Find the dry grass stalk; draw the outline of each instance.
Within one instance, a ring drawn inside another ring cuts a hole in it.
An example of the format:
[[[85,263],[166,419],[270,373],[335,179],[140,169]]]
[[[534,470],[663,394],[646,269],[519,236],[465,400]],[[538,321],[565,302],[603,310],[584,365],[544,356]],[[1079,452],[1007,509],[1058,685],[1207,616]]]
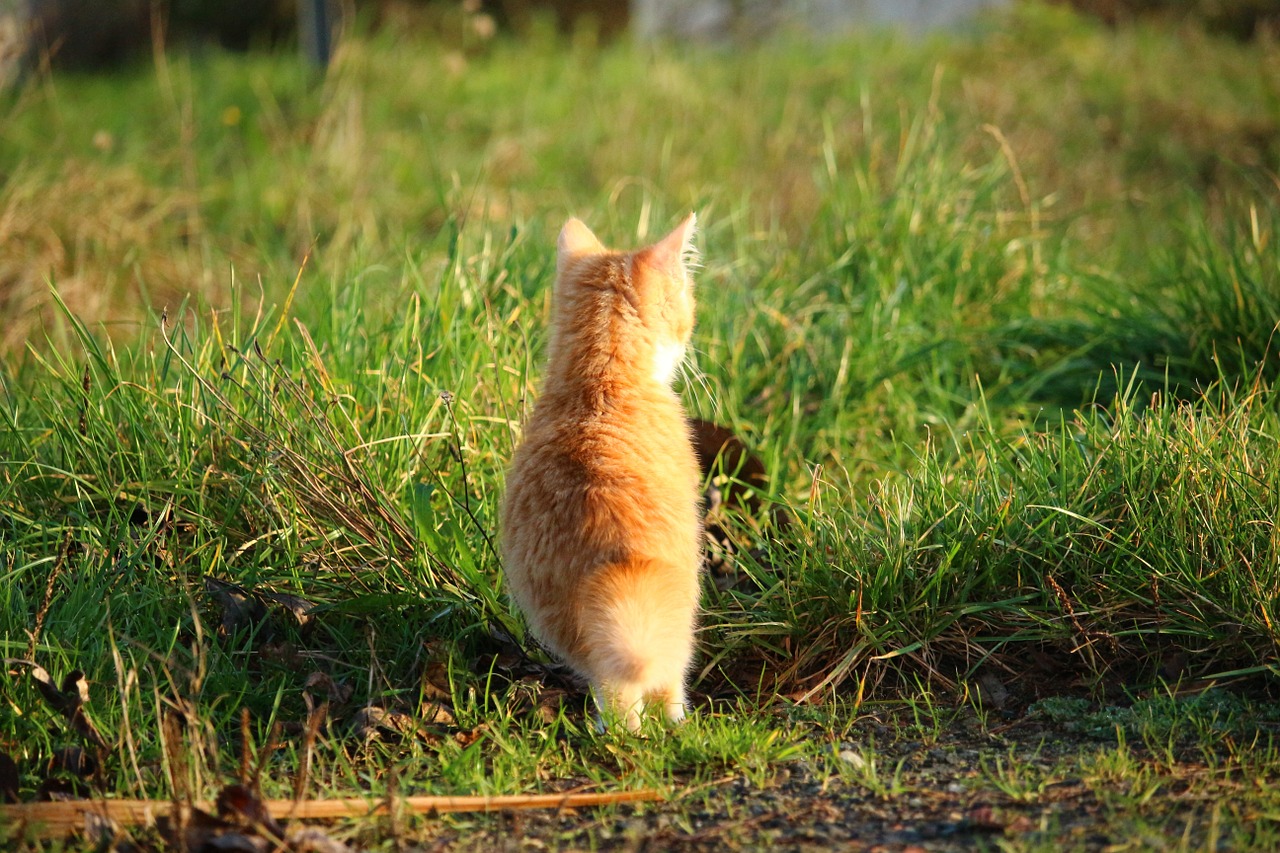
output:
[[[64,835],[83,828],[87,817],[95,816],[122,826],[149,825],[169,815],[175,804],[167,800],[80,800],[0,805],[0,824],[29,826],[41,837],[50,838]],[[650,788],[633,791],[495,796],[411,796],[397,801],[394,806],[402,813],[426,814],[450,812],[488,812],[533,809],[574,809],[659,800],[662,794]],[[297,802],[292,799],[263,801],[261,805],[274,819],[298,819],[317,820],[366,817],[388,812],[388,801],[357,798]],[[207,813],[213,811],[213,803],[195,805]]]

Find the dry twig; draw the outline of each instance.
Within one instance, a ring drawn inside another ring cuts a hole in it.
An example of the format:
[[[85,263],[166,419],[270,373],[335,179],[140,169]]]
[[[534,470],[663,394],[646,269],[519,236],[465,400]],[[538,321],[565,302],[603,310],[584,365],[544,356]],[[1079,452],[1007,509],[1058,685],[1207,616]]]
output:
[[[0,806],[0,824],[28,826],[45,838],[65,835],[84,826],[87,817],[96,816],[122,826],[149,824],[169,815],[174,806],[170,800],[125,800],[121,799],[41,802]],[[569,809],[603,806],[662,799],[661,793],[650,788],[633,791],[495,796],[412,796],[396,801],[395,806],[401,813],[434,814],[449,812],[489,812],[531,809]],[[367,817],[388,812],[387,800],[349,798],[297,802],[291,799],[262,801],[261,805],[273,819],[298,819],[317,820]],[[213,804],[205,803],[194,806],[209,813],[214,809]]]

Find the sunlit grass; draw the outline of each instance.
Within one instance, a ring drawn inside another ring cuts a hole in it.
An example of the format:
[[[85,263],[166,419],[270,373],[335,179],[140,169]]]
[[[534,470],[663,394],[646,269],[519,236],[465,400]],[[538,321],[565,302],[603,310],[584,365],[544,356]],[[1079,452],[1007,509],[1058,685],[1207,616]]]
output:
[[[658,51],[540,35],[467,49],[391,32],[350,40],[326,81],[309,80],[290,57],[201,55],[115,77],[36,80],[9,105],[0,157],[0,301],[7,354],[0,366],[0,640],[12,674],[0,707],[0,746],[20,761],[30,791],[67,734],[16,661],[34,659],[57,679],[78,668],[90,679],[90,715],[115,749],[96,785],[138,797],[173,794],[161,720],[178,710],[193,756],[187,784],[207,796],[280,726],[286,734],[261,781],[265,793],[288,797],[307,751],[314,790],[513,793],[564,783],[680,788],[738,774],[763,787],[778,768],[801,760],[885,798],[911,790],[910,765],[869,750],[859,765],[834,763],[864,701],[909,698],[915,739],[936,740],[982,673],[1037,694],[1047,679],[1081,701],[1205,678],[1252,686],[1275,680],[1280,566],[1276,317],[1280,316],[1274,145],[1255,131],[1280,124],[1276,48],[1151,29],[1108,31],[1035,8],[965,40],[910,42],[872,36],[814,47],[777,43],[739,54]],[[702,223],[697,351],[682,390],[692,413],[726,424],[761,456],[790,524],[738,518],[741,585],[707,594],[695,691],[706,700],[688,727],[641,742],[589,734],[578,695],[544,707],[510,658],[522,624],[506,605],[494,542],[502,475],[541,370],[555,229],[574,212],[614,245],[639,244],[691,208]],[[1128,736],[1151,753],[1200,742],[1225,774],[1264,774],[1275,756],[1247,766],[1240,728],[1151,702]],[[1198,56],[1200,79],[1178,92],[1180,110],[1218,122],[1221,150],[1167,116],[1169,63]],[[985,766],[990,783],[1014,802],[1042,802],[1052,779],[1008,757]],[[1123,803],[1167,785],[1113,750],[1090,766]],[[350,721],[368,706],[402,712],[421,732],[366,741]],[[207,588],[209,577],[269,596],[266,614],[237,613]],[[340,685],[322,731],[299,735],[320,695],[315,672]],[[803,725],[779,727],[776,706],[826,701]],[[430,722],[439,701],[452,708],[452,728]],[[304,621],[289,612],[282,595],[304,598]],[[251,710],[250,745],[240,735],[241,708]],[[1222,94],[1245,66],[1259,75]]]

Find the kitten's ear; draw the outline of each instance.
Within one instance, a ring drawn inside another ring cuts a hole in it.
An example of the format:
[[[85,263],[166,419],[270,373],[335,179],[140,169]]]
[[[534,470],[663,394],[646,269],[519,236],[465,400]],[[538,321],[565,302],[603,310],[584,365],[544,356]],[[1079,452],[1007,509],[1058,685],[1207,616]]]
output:
[[[566,260],[580,255],[603,252],[604,247],[587,226],[576,218],[570,218],[561,230],[557,243],[558,260],[562,263]]]
[[[696,260],[697,253],[692,241],[696,231],[696,214],[691,212],[675,229],[657,243],[643,250],[640,254],[640,258],[650,265],[678,277],[685,273],[689,264]]]

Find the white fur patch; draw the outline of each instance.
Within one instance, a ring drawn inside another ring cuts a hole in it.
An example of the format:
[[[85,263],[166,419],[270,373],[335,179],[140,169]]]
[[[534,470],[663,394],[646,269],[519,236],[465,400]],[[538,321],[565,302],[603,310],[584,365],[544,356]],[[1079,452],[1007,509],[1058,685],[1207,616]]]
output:
[[[653,376],[659,383],[669,386],[674,379],[677,370],[685,356],[685,348],[683,344],[672,342],[661,342],[655,346]]]

